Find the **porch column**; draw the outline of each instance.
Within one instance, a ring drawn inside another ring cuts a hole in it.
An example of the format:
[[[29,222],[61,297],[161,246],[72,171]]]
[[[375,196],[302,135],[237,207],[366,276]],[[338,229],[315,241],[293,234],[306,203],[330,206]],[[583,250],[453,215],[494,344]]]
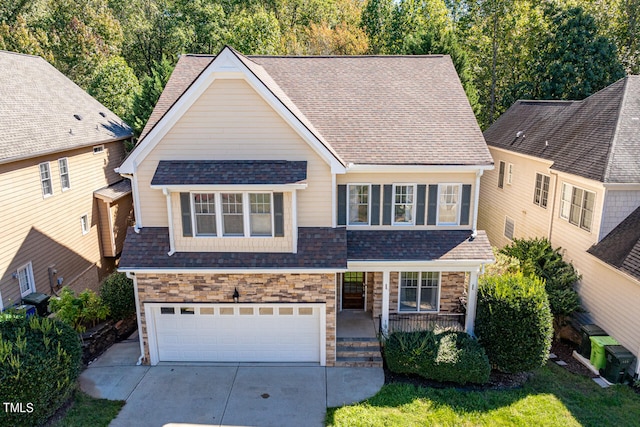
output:
[[[388,329],[389,315],[389,297],[390,271],[383,271],[382,296],[381,322],[381,331],[380,331],[383,335],[387,333]]]
[[[474,336],[474,329],[476,312],[477,300],[478,275],[478,271],[471,271],[470,276],[467,303],[466,319],[465,324],[465,330],[469,335]]]

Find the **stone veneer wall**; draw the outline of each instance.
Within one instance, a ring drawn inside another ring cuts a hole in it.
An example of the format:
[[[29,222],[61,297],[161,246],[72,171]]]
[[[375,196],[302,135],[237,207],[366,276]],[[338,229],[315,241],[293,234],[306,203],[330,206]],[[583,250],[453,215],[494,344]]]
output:
[[[141,334],[145,351],[145,364],[150,361],[146,320],[144,310],[144,303],[153,302],[163,302],[226,303],[231,302],[234,290],[236,286],[241,296],[240,303],[326,303],[326,358],[327,366],[334,366],[336,357],[336,301],[335,274],[136,274],[137,280],[142,326]]]
[[[459,297],[463,296],[465,291],[465,280],[466,274],[463,272],[441,272],[440,302],[440,314],[451,313],[456,313],[459,306]],[[381,315],[382,309],[382,288],[383,272],[374,272],[372,282],[373,290],[373,316],[375,320]],[[399,293],[399,288],[398,284],[399,276],[399,272],[390,272],[390,290],[389,307],[390,313],[397,313]]]

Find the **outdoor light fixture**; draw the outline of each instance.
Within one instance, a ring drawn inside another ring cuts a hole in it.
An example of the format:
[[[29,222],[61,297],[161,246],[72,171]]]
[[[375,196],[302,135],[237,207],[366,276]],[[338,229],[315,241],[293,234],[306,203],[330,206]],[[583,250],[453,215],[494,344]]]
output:
[[[234,304],[239,302],[239,296],[240,296],[238,291],[236,287],[234,290],[233,297]]]

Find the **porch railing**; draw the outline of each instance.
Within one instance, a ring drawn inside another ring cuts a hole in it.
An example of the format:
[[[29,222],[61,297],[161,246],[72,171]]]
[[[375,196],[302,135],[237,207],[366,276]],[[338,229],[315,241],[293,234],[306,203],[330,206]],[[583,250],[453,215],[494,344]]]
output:
[[[463,331],[465,323],[465,313],[441,314],[407,314],[389,313],[388,326],[387,334],[395,332],[409,332],[427,330],[435,330],[446,329]],[[379,315],[379,330],[382,330],[382,319]]]

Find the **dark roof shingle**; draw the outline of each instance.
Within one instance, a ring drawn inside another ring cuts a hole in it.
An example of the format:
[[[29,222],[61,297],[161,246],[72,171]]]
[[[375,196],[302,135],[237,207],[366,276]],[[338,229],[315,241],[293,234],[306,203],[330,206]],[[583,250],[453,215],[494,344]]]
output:
[[[307,161],[216,161],[198,160],[189,161],[160,161],[150,185],[214,185],[267,184],[276,185],[297,183],[307,179]]]
[[[125,270],[148,269],[309,269],[346,269],[346,231],[341,228],[336,229],[316,227],[298,228],[298,253],[218,252],[177,252],[169,257],[169,233],[167,228],[153,227],[144,227],[137,234],[132,227],[128,229],[123,251],[120,260],[119,269]]]
[[[633,212],[598,243],[590,248],[588,252],[601,260],[634,277],[640,281],[640,207]]]
[[[479,231],[475,239],[470,239],[472,231],[458,230],[441,231],[437,230],[348,230],[347,235],[347,258],[351,261],[421,261],[444,260],[493,260],[493,253],[487,236],[484,231]]]
[[[488,145],[552,161],[552,169],[607,183],[621,183],[640,182],[640,80],[640,76],[628,76],[581,101],[516,101],[484,134]]]
[[[489,165],[493,162],[450,57],[441,55],[415,56],[294,57],[238,56],[241,60],[314,134],[346,163],[367,164],[454,165]],[[193,55],[182,55],[141,137],[145,136],[213,60],[213,56]]]

